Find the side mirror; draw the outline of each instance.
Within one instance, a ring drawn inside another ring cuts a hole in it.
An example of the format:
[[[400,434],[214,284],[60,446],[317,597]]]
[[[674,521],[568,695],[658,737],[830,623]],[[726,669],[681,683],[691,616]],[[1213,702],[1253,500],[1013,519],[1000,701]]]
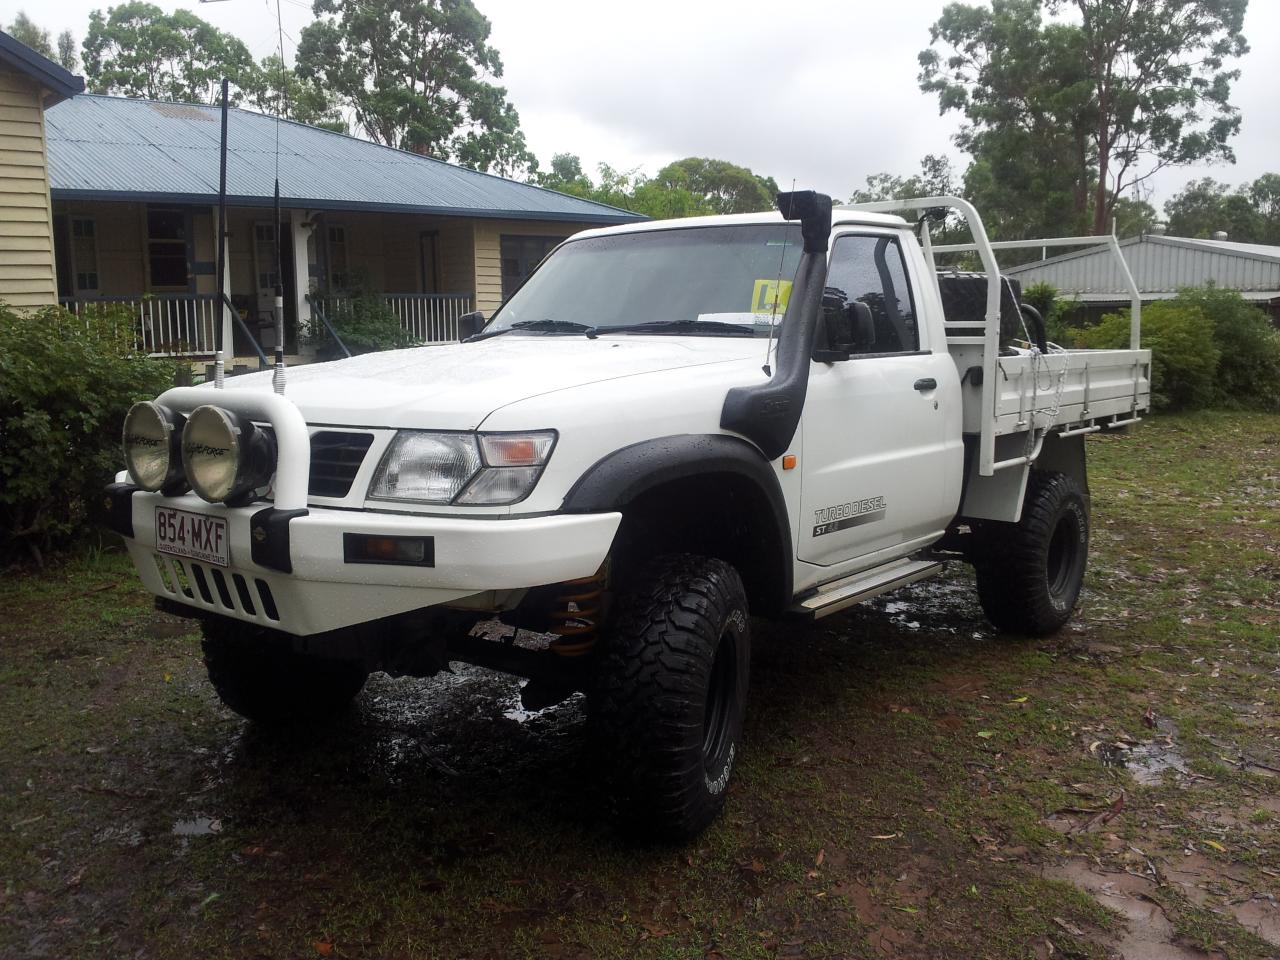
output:
[[[458,318],[457,324],[458,340],[464,341],[480,332],[486,322],[482,311],[477,310],[463,315]]]
[[[852,305],[843,303],[841,298],[826,296],[824,300],[824,305],[821,315],[816,348],[813,353],[813,359],[818,362],[829,363],[848,360],[853,346],[854,329],[852,319]]]
[[[851,331],[850,342],[854,351],[866,351],[874,345],[876,338],[874,318],[870,308],[867,304],[861,301],[855,301],[848,305]]]

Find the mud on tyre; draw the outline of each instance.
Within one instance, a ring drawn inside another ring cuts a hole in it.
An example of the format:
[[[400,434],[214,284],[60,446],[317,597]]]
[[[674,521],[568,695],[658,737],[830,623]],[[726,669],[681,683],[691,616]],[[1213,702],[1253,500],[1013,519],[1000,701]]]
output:
[[[689,555],[672,555],[655,560],[636,578],[634,586],[621,601],[617,619],[601,653],[588,706],[591,739],[605,775],[605,785],[617,826],[625,833],[644,838],[678,840],[692,837],[709,825],[723,806],[740,746],[749,674],[750,648],[747,600],[737,571],[722,560]]]
[[[987,522],[974,531],[977,542],[973,554],[980,602],[989,621],[1001,630],[1033,636],[1048,635],[1058,630],[1070,617],[1078,601],[1087,564],[1089,540],[1089,509],[1087,495],[1076,480],[1063,473],[1031,470],[1020,521],[1016,523]]]

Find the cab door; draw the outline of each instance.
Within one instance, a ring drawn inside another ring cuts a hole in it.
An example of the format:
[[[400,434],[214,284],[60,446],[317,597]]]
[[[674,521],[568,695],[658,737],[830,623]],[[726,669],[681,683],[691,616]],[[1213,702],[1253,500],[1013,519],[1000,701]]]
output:
[[[797,556],[801,561],[825,567],[864,557],[873,563],[910,553],[946,529],[954,505],[945,503],[948,472],[962,469],[958,410],[949,411],[944,404],[960,402],[956,370],[944,343],[930,344],[927,325],[922,323],[899,233],[867,231],[838,234],[832,245],[824,309],[842,309],[856,300],[868,306],[873,321],[848,361],[813,362],[801,428],[803,435],[801,515],[797,524]],[[955,442],[948,442],[948,421],[954,421]]]

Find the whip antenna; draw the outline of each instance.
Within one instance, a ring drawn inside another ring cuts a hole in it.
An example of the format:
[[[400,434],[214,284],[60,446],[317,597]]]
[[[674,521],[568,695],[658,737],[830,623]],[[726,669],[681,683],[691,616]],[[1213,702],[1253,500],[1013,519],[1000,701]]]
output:
[[[275,175],[273,208],[276,263],[276,280],[274,288],[275,338],[275,361],[272,382],[275,393],[284,395],[286,378],[284,359],[284,323],[283,268],[280,222],[280,191],[279,174],[281,113],[286,102],[285,91],[287,80],[285,68],[282,19],[280,5],[280,0],[276,0],[277,27],[280,62],[280,88],[277,94],[277,110],[275,120]]]

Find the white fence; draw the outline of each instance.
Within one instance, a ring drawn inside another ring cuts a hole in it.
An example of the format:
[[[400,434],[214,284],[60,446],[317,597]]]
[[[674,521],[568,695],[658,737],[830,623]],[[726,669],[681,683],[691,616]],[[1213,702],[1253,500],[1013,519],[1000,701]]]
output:
[[[216,350],[220,332],[220,315],[214,295],[151,295],[143,297],[110,297],[60,300],[61,305],[79,316],[87,310],[121,308],[133,316],[135,343],[139,351],[154,356],[212,356]]]
[[[417,339],[428,345],[458,341],[458,319],[471,310],[471,297],[465,294],[409,294],[389,293],[382,295],[388,307],[398,317],[403,328]],[[349,298],[338,296],[313,296],[312,301],[332,324]]]

